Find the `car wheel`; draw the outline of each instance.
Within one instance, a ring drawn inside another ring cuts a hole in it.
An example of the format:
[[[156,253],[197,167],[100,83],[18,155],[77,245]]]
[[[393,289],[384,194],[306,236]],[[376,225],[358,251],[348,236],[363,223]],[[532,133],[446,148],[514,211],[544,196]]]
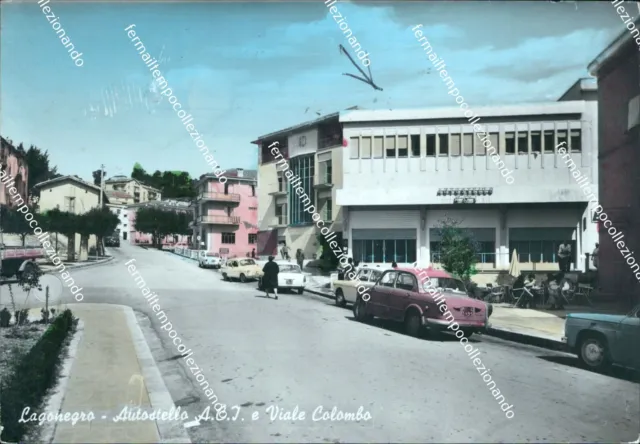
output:
[[[467,330],[463,330],[464,336],[465,337],[468,339],[473,335],[474,331]]]
[[[226,273],[222,273],[223,280],[225,281],[229,281],[229,279]]]
[[[598,335],[585,335],[580,342],[578,349],[578,357],[583,366],[595,370],[604,370],[609,366],[610,362],[609,358],[608,345],[605,339]]]
[[[355,319],[360,322],[366,323],[371,321],[372,317],[366,313],[366,302],[361,299],[363,298],[358,297],[353,309]]]
[[[336,292],[335,304],[339,307],[345,307],[346,305],[346,300],[344,296],[343,292],[341,289],[337,289]]]
[[[202,264],[200,263],[198,264],[199,268],[203,268]]]
[[[404,324],[406,334],[414,337],[418,337],[421,332],[422,325],[420,317],[420,314],[413,310],[406,314]]]
[[[247,278],[246,278],[245,274],[241,273],[239,277],[239,279],[241,283],[245,283],[247,282]]]
[[[304,291],[304,288],[298,288],[298,294],[302,295]]]

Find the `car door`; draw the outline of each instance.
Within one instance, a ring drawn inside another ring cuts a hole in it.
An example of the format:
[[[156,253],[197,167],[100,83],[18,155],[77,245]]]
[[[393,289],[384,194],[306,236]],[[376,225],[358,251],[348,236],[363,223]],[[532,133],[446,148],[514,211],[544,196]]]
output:
[[[234,260],[231,260],[228,265],[229,267],[228,276],[235,279],[239,278],[238,269],[238,262]]]
[[[614,360],[624,365],[634,367],[640,370],[640,350],[637,348],[640,343],[640,305],[631,314],[623,319],[618,326],[619,330],[618,340],[619,344],[616,348],[615,352]]]
[[[413,274],[405,272],[399,272],[396,280],[395,287],[388,294],[388,299],[387,304],[389,308],[389,314],[390,318],[396,321],[403,321],[406,309],[411,302],[413,301],[414,297],[413,293],[417,291],[417,280]]]
[[[347,282],[349,284],[344,286],[344,293],[346,301],[351,303],[355,303],[358,295],[358,286],[362,285],[363,282],[368,282],[371,271],[370,269],[361,269],[356,276],[356,279]]]
[[[381,318],[389,318],[389,298],[391,293],[395,291],[395,283],[398,273],[397,271],[391,270],[385,272],[375,286],[371,289],[370,294],[371,298],[368,304],[369,308],[367,313]]]

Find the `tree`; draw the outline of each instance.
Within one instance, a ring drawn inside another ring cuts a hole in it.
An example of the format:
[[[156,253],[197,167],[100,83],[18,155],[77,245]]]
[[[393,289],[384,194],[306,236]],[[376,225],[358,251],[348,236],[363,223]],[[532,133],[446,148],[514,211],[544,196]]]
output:
[[[33,145],[30,146],[28,150],[25,150],[22,143],[15,148],[25,157],[25,159],[28,169],[28,190],[29,194],[32,194],[34,186],[39,183],[62,176],[57,171],[57,167],[51,167],[48,151],[43,151]]]
[[[441,239],[440,261],[444,269],[448,272],[458,277],[464,281],[466,286],[469,283],[471,276],[477,274],[475,265],[477,262],[477,254],[479,250],[478,244],[469,231],[464,229],[460,228],[460,222],[452,218],[445,218],[439,222],[437,229]]]
[[[176,198],[194,198],[196,193],[193,185],[194,181],[187,172],[179,171],[167,171],[163,172],[156,170],[152,175],[148,174],[140,164],[136,163],[133,168],[131,175],[132,178],[144,184],[160,190],[163,198],[175,199]]]
[[[55,233],[55,249],[57,253],[58,247],[58,233],[62,233],[64,229],[65,218],[62,211],[56,208],[51,210],[44,212],[40,214],[40,224],[44,229],[50,233]]]
[[[113,234],[117,227],[119,222],[119,217],[108,208],[104,207],[102,208],[94,208],[85,214],[83,216],[82,223],[86,224],[86,228],[82,228],[84,232],[95,235],[97,240],[97,250],[99,255],[104,255],[103,242],[104,238]]]
[[[171,235],[189,234],[188,225],[190,218],[188,213],[167,210],[151,207],[144,207],[139,209],[136,215],[135,226],[136,231],[151,234],[153,239],[153,243],[158,249],[162,249],[162,241],[166,236]]]
[[[20,237],[22,246],[25,247],[26,236],[34,234],[34,228],[29,225],[30,222],[25,219],[25,213],[19,212],[17,208],[7,208],[5,213],[2,214],[2,228],[4,232],[18,234]],[[35,209],[30,207],[27,211],[33,215],[35,213]]]
[[[67,260],[71,261],[75,261],[75,237],[76,233],[79,233],[80,220],[80,216],[70,212],[60,212],[60,233],[64,235],[67,239]]]
[[[99,169],[92,172],[93,181],[96,186],[100,187],[102,182],[101,179],[107,176],[107,172],[102,170],[103,169]]]

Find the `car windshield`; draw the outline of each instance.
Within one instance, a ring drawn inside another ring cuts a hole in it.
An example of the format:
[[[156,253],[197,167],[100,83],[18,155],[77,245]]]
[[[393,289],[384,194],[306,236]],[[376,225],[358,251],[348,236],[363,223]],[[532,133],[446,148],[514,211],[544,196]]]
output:
[[[297,273],[301,273],[299,266],[292,264],[281,264],[283,265],[279,265],[279,270],[280,272]]]
[[[256,263],[254,260],[250,259],[244,259],[240,261],[239,260],[239,265],[242,266],[252,265],[256,265]]]

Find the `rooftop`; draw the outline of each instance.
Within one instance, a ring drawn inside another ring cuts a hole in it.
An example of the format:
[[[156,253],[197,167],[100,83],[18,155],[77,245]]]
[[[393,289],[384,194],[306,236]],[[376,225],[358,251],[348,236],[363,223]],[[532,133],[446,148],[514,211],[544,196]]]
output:
[[[633,41],[632,32],[625,27],[609,46],[602,51],[588,66],[589,73],[593,76],[597,76],[599,71],[605,63],[620,53],[623,48]],[[640,29],[640,15],[634,22],[636,28]]]
[[[56,183],[60,183],[66,181],[72,181],[82,185],[86,186],[99,192],[101,188],[92,183],[85,181],[78,176],[74,175],[67,175],[41,182],[35,185],[34,184],[34,188],[41,188],[47,186],[55,185]]]

